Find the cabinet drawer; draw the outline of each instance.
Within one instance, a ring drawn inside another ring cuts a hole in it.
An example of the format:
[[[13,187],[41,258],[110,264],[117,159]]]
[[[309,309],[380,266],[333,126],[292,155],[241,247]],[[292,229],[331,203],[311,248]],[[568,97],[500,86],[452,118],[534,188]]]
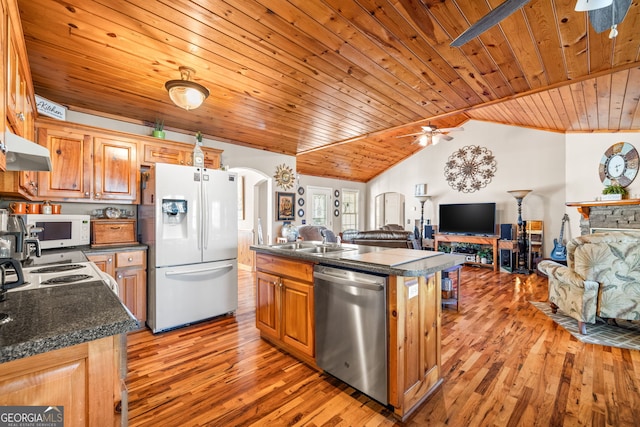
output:
[[[259,270],[273,273],[279,276],[295,278],[296,279],[311,283],[313,282],[313,269],[314,263],[308,263],[300,260],[262,254],[257,254],[257,260],[256,264]]]
[[[143,250],[137,250],[135,251],[118,252],[116,255],[116,268],[120,268],[133,266],[146,268],[145,251]]]
[[[91,221],[91,246],[97,246],[114,245],[119,244],[134,243],[136,242],[135,233],[135,220],[95,220]]]

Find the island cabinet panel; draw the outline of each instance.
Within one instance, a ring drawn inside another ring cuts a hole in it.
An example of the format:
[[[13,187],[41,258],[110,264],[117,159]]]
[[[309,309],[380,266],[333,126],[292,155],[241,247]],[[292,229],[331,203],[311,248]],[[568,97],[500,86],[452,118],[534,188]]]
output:
[[[81,199],[90,197],[90,191],[92,187],[91,174],[84,171],[91,170],[92,163],[92,139],[91,135],[86,134],[67,129],[56,129],[38,128],[38,143],[49,149],[51,159],[52,169],[56,173],[48,172],[40,172],[38,177],[39,185],[38,196],[45,198],[74,198]]]
[[[112,336],[0,364],[0,405],[41,406],[64,406],[65,427],[93,426],[98,427],[119,425],[121,416],[119,409],[122,405],[121,400],[124,387],[121,376],[122,343],[120,336]]]
[[[313,279],[313,263],[262,254],[258,254],[256,260],[257,271],[256,278],[256,326],[261,332],[261,336],[315,367],[315,353]]]
[[[441,272],[425,277],[390,277],[389,284],[389,370],[391,374],[389,380],[390,403],[394,408],[394,413],[404,420],[442,383],[440,342],[441,324],[440,289],[439,285]]]
[[[279,340],[279,317],[278,313],[280,313],[278,297],[279,291],[280,277],[270,274],[264,272],[258,271],[256,275],[256,325],[263,335],[269,336]]]

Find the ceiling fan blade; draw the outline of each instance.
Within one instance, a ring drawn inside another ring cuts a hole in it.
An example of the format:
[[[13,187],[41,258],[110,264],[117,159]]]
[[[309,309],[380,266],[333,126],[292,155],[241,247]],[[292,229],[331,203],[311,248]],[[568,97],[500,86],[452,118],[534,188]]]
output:
[[[588,12],[590,22],[596,33],[601,33],[622,22],[628,11],[631,4],[631,0],[614,0],[611,6],[593,10]]]
[[[441,139],[445,141],[450,141],[454,139],[453,137],[448,135],[442,134],[439,135],[440,139]]]
[[[423,132],[418,132],[416,133],[408,134],[396,136],[396,138],[408,137],[409,136],[423,135],[425,133]]]
[[[529,2],[531,0],[507,0],[501,4],[479,20],[456,38],[450,44],[451,47],[459,47],[478,36],[497,24],[501,21],[506,18]]]
[[[465,129],[462,127],[454,127],[452,128],[439,128],[438,131],[441,132],[451,132],[458,131],[462,131]]]

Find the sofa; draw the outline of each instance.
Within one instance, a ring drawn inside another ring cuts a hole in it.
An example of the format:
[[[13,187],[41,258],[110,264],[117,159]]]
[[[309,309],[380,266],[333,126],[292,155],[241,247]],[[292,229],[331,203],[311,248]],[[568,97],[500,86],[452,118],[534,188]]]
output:
[[[538,270],[549,277],[549,301],[554,314],[558,309],[564,314],[577,319],[580,333],[586,334],[586,323],[594,324],[597,317],[615,323],[615,319],[640,320],[640,231],[617,231],[578,236],[567,243],[567,266],[548,260],[543,260],[538,265]]]
[[[337,242],[337,238],[334,232],[324,226],[308,225],[304,225],[297,227],[298,237],[305,241],[322,241],[326,242],[331,243]]]
[[[342,241],[345,243],[374,246],[391,247],[417,249],[421,249],[421,245],[415,237],[414,233],[410,231],[398,230],[369,230],[365,231],[351,230],[345,230],[342,234]]]

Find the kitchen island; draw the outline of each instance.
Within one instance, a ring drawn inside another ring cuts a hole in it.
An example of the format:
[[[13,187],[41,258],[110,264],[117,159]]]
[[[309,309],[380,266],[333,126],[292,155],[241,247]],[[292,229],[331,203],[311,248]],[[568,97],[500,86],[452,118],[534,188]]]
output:
[[[0,302],[0,312],[6,315],[0,326],[0,405],[41,406],[64,407],[65,426],[101,426],[118,424],[121,412],[126,412],[126,392],[124,386],[124,376],[126,372],[126,340],[125,333],[137,329],[138,323],[106,284],[102,280],[34,290],[27,290],[8,293],[5,301]]]
[[[263,338],[310,365],[319,368],[316,364],[314,302],[314,266],[321,265],[387,277],[386,299],[388,398],[383,404],[388,405],[395,415],[404,420],[439,387],[442,381],[440,344],[441,292],[441,271],[464,262],[464,257],[436,252],[345,244],[339,247],[318,244],[314,246],[305,242],[306,248],[296,244],[282,245],[255,245],[250,248],[256,252],[256,324]]]

